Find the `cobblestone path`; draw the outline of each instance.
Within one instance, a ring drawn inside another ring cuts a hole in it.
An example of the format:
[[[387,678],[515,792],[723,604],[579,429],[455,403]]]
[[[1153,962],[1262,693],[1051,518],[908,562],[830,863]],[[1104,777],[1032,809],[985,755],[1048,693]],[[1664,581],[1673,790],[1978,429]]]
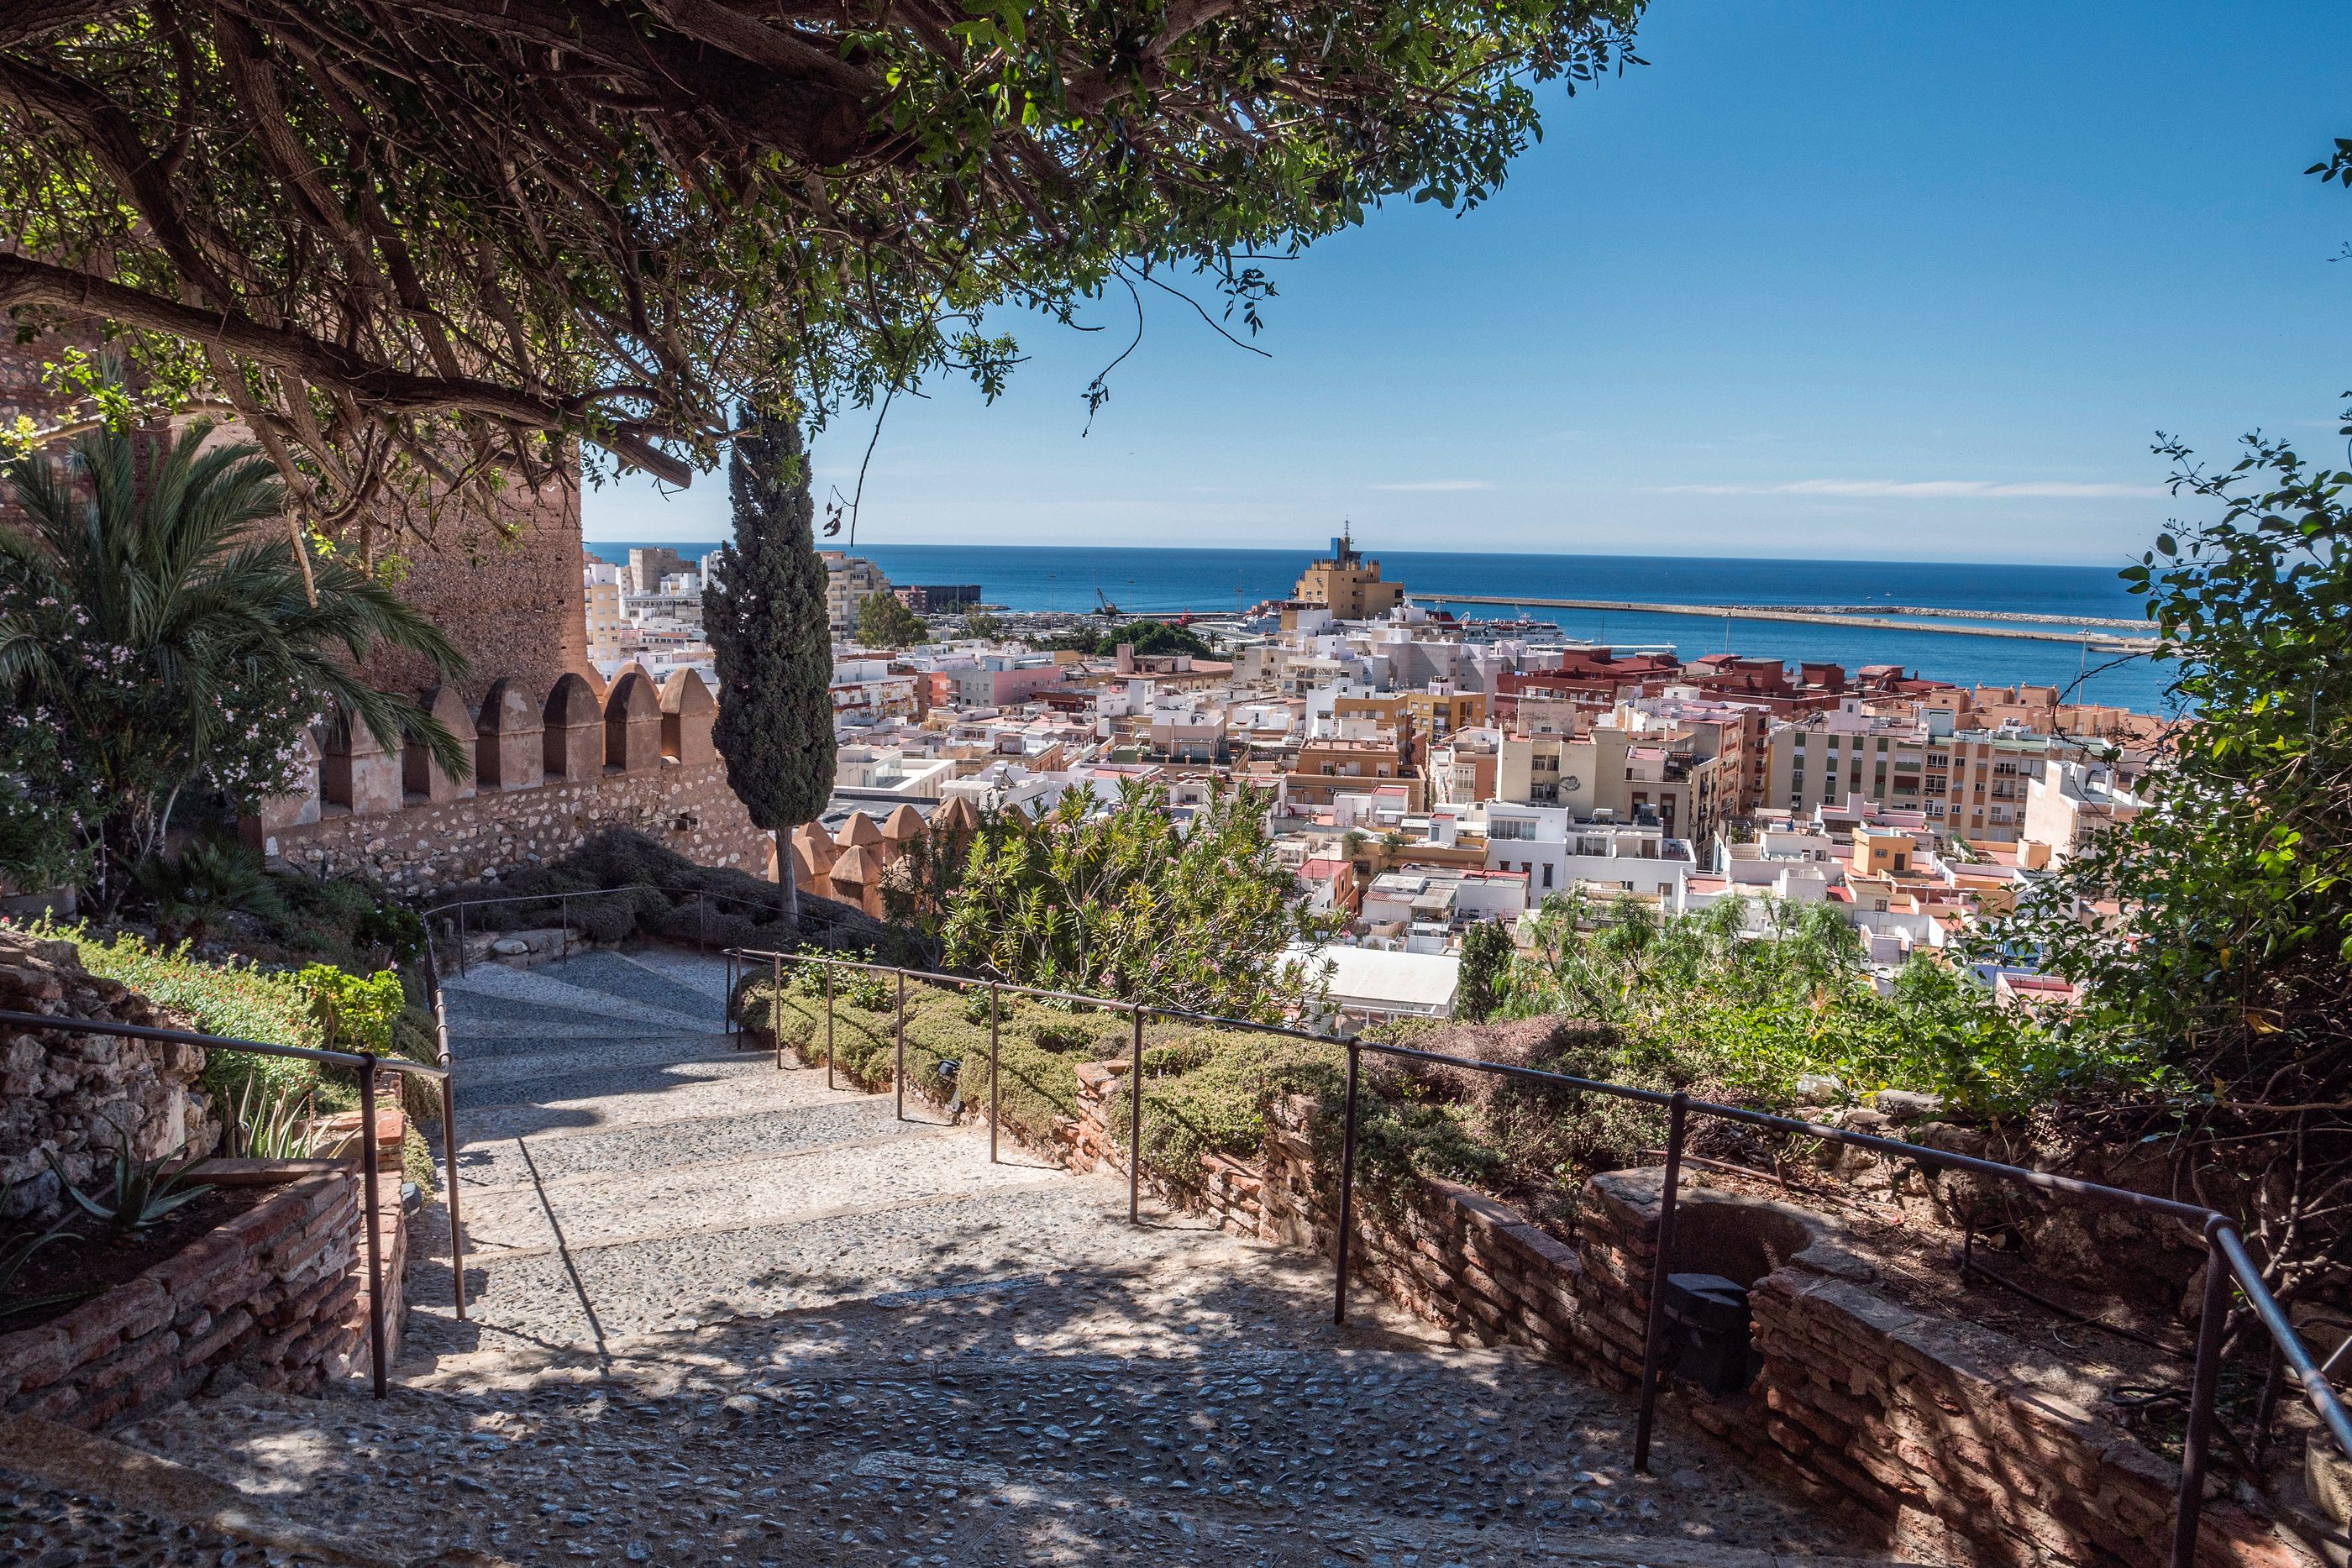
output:
[[[1852,1542],[1683,1429],[1662,1430],[1657,1479],[1629,1474],[1631,1409],[1532,1356],[1449,1348],[1365,1295],[1350,1330],[1328,1324],[1328,1264],[1156,1214],[1129,1228],[1121,1182],[1070,1176],[1013,1151],[992,1166],[984,1132],[894,1118],[890,1097],[825,1090],[822,1070],[779,1070],[722,1034],[723,966],[684,954],[586,955],[560,968],[482,970],[450,988],[473,1319],[449,1314],[445,1233],[420,1236],[404,1375],[384,1405],[342,1391],[320,1402],[243,1393],[183,1406],[130,1430],[127,1439],[231,1481],[292,1518],[428,1552],[467,1547],[518,1564],[1072,1564],[1677,1565],[1743,1568],[1861,1553]]]

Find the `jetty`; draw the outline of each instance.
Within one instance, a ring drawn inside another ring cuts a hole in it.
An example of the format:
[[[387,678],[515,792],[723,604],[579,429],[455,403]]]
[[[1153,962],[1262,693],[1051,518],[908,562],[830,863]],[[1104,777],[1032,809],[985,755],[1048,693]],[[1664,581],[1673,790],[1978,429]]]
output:
[[[2011,612],[1985,612],[1904,607],[1890,613],[1868,613],[1853,607],[1687,604],[1604,600],[1460,594],[1414,591],[1413,598],[1444,603],[1580,610],[1831,625],[1965,636],[1999,637],[2088,646],[2092,652],[2151,654],[2158,644],[2155,637],[2093,633],[2090,628],[2139,624],[2112,618],[2032,617]],[[1897,616],[1966,618],[1967,624],[1918,623]],[[2082,626],[2081,632],[2044,629],[2060,621]],[[2039,619],[2042,626],[2000,623]]]

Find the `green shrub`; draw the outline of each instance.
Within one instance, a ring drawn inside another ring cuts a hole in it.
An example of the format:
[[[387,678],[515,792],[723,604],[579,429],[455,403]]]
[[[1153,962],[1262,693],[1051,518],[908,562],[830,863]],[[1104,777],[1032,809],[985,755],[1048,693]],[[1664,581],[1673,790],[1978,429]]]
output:
[[[394,1022],[408,1005],[399,975],[390,968],[362,978],[327,965],[313,964],[305,967],[295,978],[306,993],[329,1050],[384,1055],[394,1051]]]
[[[31,937],[68,942],[89,972],[121,983],[186,1019],[196,1031],[311,1050],[330,1049],[309,985],[296,975],[268,971],[241,961],[215,963],[196,958],[187,944],[161,947],[128,933],[100,937],[81,927],[41,922],[26,929]],[[268,1094],[312,1095],[324,1112],[355,1107],[356,1085],[351,1075],[324,1070],[311,1061],[218,1049],[210,1052],[201,1083],[223,1105],[231,1105],[250,1082]]]

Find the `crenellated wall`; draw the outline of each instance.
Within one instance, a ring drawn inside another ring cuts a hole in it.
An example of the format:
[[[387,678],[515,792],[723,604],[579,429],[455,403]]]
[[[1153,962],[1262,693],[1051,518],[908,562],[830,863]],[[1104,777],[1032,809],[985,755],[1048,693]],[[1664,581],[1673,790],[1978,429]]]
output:
[[[266,802],[239,826],[248,844],[311,875],[366,875],[396,893],[415,894],[499,876],[563,856],[610,826],[631,827],[702,864],[771,874],[773,841],[751,824],[710,741],[716,706],[707,686],[692,671],[677,671],[660,687],[634,667],[623,673],[602,702],[581,675],[565,674],[542,692],[510,675],[491,682],[478,708],[446,687],[425,695],[425,702],[452,730],[474,737],[474,773],[463,781],[448,776],[419,747],[389,753],[361,727],[327,725],[308,768],[309,787]]]

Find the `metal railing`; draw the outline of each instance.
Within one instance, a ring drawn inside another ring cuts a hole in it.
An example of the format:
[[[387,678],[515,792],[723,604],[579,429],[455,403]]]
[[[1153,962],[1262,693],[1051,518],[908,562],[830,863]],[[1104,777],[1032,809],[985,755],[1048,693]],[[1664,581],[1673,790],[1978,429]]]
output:
[[[555,904],[560,936],[560,962],[568,963],[570,953],[569,913],[572,901],[641,893],[654,893],[671,897],[689,897],[698,901],[698,949],[709,952],[709,904],[713,902],[782,914],[782,904],[696,888],[642,883],[607,888],[451,900],[419,911],[425,928],[428,967],[438,967],[431,925],[436,916],[456,915],[457,976],[462,978],[467,974],[467,910],[510,904]]]
[[[1346,1324],[1362,1058],[1364,1052],[1619,1098],[1665,1111],[1668,1125],[1648,1298],[1633,1458],[1634,1469],[1648,1474],[1664,1351],[1664,1278],[1673,1266],[1681,1170],[1690,1117],[1698,1116],[1850,1147],[1942,1170],[1958,1171],[2100,1205],[2178,1219],[2198,1228],[2208,1249],[2170,1553],[2170,1568],[2192,1568],[2212,1434],[2229,1291],[2233,1281],[2303,1387],[2305,1399],[2339,1448],[2352,1458],[2352,1418],[2265,1283],[2233,1219],[2220,1210],[1976,1157],[1659,1091],[1244,1019],[986,979],[809,954],[730,948],[729,1018],[733,1022],[739,976],[758,963],[781,993],[785,964],[824,967],[827,1085],[834,1083],[835,970],[845,969],[896,976],[894,1085],[898,1116],[905,1118],[907,980],[958,991],[984,988],[990,996],[991,1160],[997,1159],[1002,998],[1010,995],[1063,1001],[1129,1017],[1129,1223],[1140,1224],[1144,1030],[1146,1018],[1307,1041],[1344,1050],[1347,1064],[1332,1322]],[[777,1065],[782,1067],[783,1041],[777,1032]]]
[[[455,1144],[450,1119],[454,1113],[445,1038],[442,1065],[431,1065],[403,1058],[288,1046],[205,1033],[89,1019],[0,1010],[0,1027],[18,1030],[102,1035],[262,1054],[352,1069],[359,1077],[362,1126],[361,1159],[368,1277],[369,1342],[373,1393],[380,1400],[387,1392],[387,1354],[383,1273],[378,1163],[382,1147],[378,1129],[377,1071],[386,1070],[437,1080],[442,1087],[445,1145],[450,1152],[447,1171],[452,1207],[452,1269],[458,1279],[459,1315],[462,1319],[462,1257],[454,1223],[456,1185]]]

